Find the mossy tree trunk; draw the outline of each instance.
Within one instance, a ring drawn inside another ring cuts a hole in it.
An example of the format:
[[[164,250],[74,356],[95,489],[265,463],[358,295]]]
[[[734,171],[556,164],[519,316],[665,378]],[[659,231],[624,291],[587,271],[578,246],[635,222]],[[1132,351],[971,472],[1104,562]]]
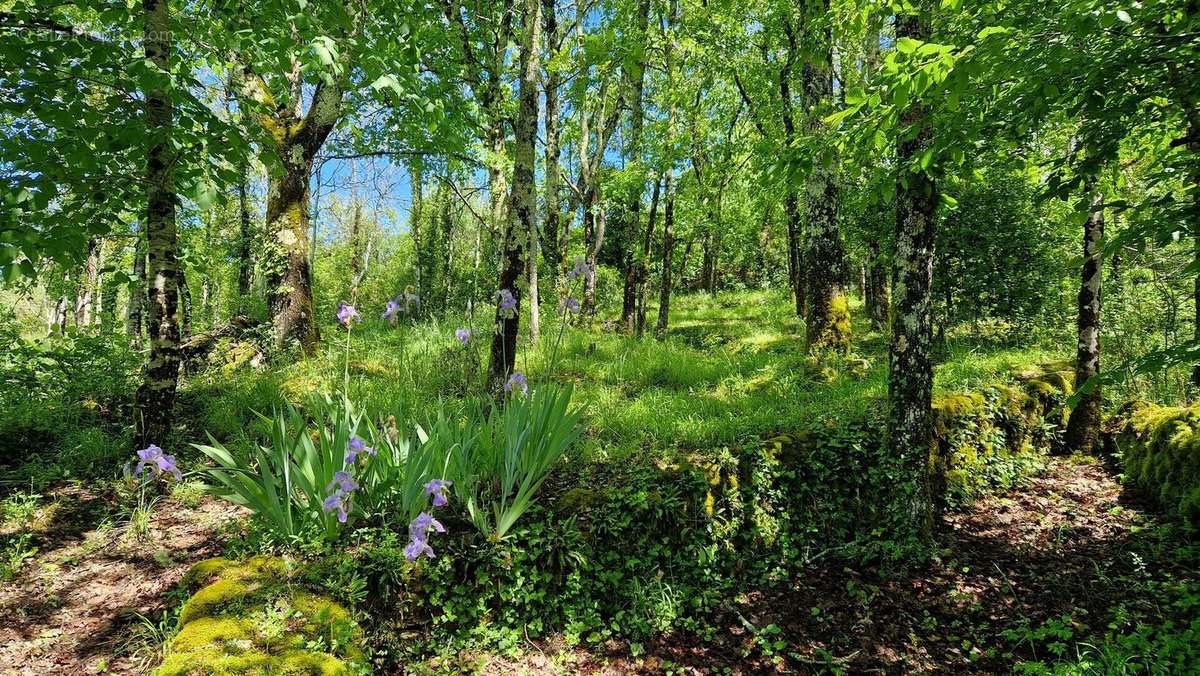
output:
[[[1080,387],[1089,379],[1099,374],[1102,259],[1101,247],[1104,228],[1103,195],[1095,186],[1095,178],[1088,178],[1086,199],[1090,201],[1090,211],[1083,227],[1083,263],[1077,309],[1077,351],[1075,367],[1075,387]],[[1099,387],[1095,387],[1081,398],[1070,414],[1065,434],[1065,447],[1074,452],[1092,454],[1100,441],[1101,409],[1101,393]]]
[[[807,213],[806,262],[807,309],[806,324],[807,349],[811,354],[829,351],[841,354],[850,352],[851,328],[848,299],[845,287],[846,263],[838,222],[840,196],[835,169],[836,156],[831,143],[822,155],[815,158],[805,183]],[[810,27],[817,22],[823,23],[819,30],[806,30],[814,55],[804,66],[802,75],[809,135],[819,139],[829,138],[823,119],[833,96],[833,59],[830,27],[826,18],[829,13],[829,0],[808,0],[805,5],[805,20]]]
[[[929,109],[923,102],[910,103],[901,115],[901,140],[897,143],[896,244],[892,284],[892,334],[889,357],[887,448],[908,476],[895,486],[903,493],[896,502],[905,506],[900,516],[906,527],[911,527],[919,539],[927,540],[932,530],[932,504],[929,462],[934,441],[931,403],[933,379],[931,356],[931,289],[938,192],[931,176],[914,163],[932,145],[933,133]],[[922,14],[898,14],[896,18],[896,39],[907,37],[926,42],[931,34],[928,18]]]
[[[146,115],[147,165],[147,209],[145,223],[148,255],[147,276],[151,282],[148,288],[148,329],[150,349],[142,383],[136,395],[135,444],[140,447],[153,443],[165,443],[172,422],[180,362],[180,328],[178,322],[176,199],[172,175],[175,159],[173,140],[173,107],[170,90],[170,64],[171,40],[167,0],[143,0],[144,30],[144,48],[147,61],[155,70],[144,93]]]
[[[510,196],[509,218],[504,240],[504,254],[498,289],[509,291],[517,301],[515,312],[503,312],[497,302],[489,370],[489,390],[499,398],[515,366],[520,313],[521,287],[520,282],[525,271],[526,257],[530,250],[530,237],[536,221],[535,162],[540,66],[541,0],[524,0],[523,19],[524,33],[520,53],[521,68],[518,111],[515,123],[514,171]]]
[[[301,143],[294,142],[284,146],[292,149],[283,156],[283,172],[269,178],[266,223],[270,239],[267,249],[266,279],[269,291],[269,307],[274,320],[274,335],[277,348],[284,348],[289,340],[296,339],[306,354],[314,353],[320,338],[314,315],[311,275],[308,252],[309,207],[310,191],[309,182],[312,166],[312,157]]]
[[[95,298],[99,279],[101,244],[99,239],[93,237],[88,240],[86,257],[81,272],[77,288],[74,312],[76,326],[81,329],[94,323],[95,315]]]

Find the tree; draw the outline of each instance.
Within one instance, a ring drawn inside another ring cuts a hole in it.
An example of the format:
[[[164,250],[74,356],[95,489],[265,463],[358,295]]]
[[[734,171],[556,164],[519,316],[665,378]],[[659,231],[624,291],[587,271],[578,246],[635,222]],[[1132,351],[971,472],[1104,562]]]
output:
[[[933,132],[929,105],[917,99],[901,110],[896,151],[899,166],[896,183],[896,247],[892,284],[892,332],[889,355],[887,435],[886,448],[909,474],[904,489],[905,521],[917,528],[919,536],[928,538],[932,523],[932,502],[929,472],[929,457],[933,447],[932,389],[933,384],[931,298],[932,273],[938,191],[932,176],[920,165],[922,157],[932,148]],[[930,39],[929,16],[919,7],[917,13],[896,14],[896,39],[924,43]]]
[[[520,51],[520,77],[519,106],[515,124],[514,172],[510,198],[509,220],[504,239],[504,259],[500,275],[489,371],[489,388],[493,394],[500,395],[515,366],[520,313],[521,289],[519,283],[525,271],[526,257],[530,252],[530,237],[536,222],[535,161],[540,73],[541,0],[525,0],[522,18],[524,34]],[[516,301],[509,306],[508,297]]]
[[[833,94],[833,46],[829,0],[808,0],[805,4],[805,36],[812,55],[804,64],[802,76],[805,99],[809,142],[821,146],[812,151],[812,162],[804,181],[807,226],[804,269],[807,275],[807,294],[806,339],[808,352],[831,351],[844,354],[849,351],[851,327],[848,295],[844,287],[846,268],[838,218],[840,199],[837,171],[837,158],[830,143],[823,113],[831,106]]]
[[[1104,235],[1103,193],[1096,187],[1096,179],[1092,176],[1086,184],[1084,198],[1087,203],[1087,216],[1084,221],[1082,242],[1083,262],[1077,306],[1077,333],[1078,339],[1075,368],[1075,382],[1080,386],[1099,374],[1102,261],[1101,248]],[[1070,412],[1064,438],[1066,446],[1074,452],[1089,454],[1094,452],[1100,440],[1101,412],[1101,388],[1094,383]]]
[[[173,413],[180,361],[180,329],[177,319],[178,299],[176,245],[176,196],[174,190],[174,110],[171,95],[170,56],[172,47],[167,0],[143,0],[144,26],[144,47],[147,62],[154,68],[144,94],[146,122],[146,224],[148,295],[148,329],[150,352],[142,383],[137,394],[136,445],[143,446],[165,440],[169,434]]]

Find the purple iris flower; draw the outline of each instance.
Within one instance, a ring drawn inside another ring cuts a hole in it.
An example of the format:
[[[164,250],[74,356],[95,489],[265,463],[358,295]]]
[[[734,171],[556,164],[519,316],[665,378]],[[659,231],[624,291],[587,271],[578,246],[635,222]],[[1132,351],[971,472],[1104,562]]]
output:
[[[374,458],[377,454],[375,449],[371,447],[367,447],[364,441],[360,438],[356,436],[351,438],[348,444],[348,450],[345,457],[345,464],[348,466],[353,465],[358,459],[361,454],[365,454]]]
[[[389,300],[385,306],[385,310],[381,316],[381,319],[394,323],[400,310],[400,305],[394,300]]]
[[[348,518],[348,514],[352,507],[350,494],[339,490],[326,498],[323,503],[323,508],[326,513],[336,510],[338,521],[345,524]]]
[[[574,314],[580,312],[580,304],[576,299],[572,298],[567,298],[564,304],[567,311]]]
[[[353,306],[344,302],[339,302],[336,317],[339,323],[348,328],[353,320],[361,320],[361,316]]]
[[[528,383],[526,378],[521,372],[514,372],[504,386],[504,390],[507,392],[511,392],[515,389],[519,389],[521,393],[527,395],[528,393]]]
[[[577,256],[574,265],[568,274],[568,278],[572,280],[582,277],[586,280],[590,281],[594,275],[594,270],[583,256]]]
[[[405,558],[409,561],[414,561],[422,555],[424,555],[431,559],[435,558],[434,551],[427,541],[423,540],[412,540],[404,549]]]
[[[169,473],[177,480],[182,480],[182,473],[178,468],[173,456],[164,454],[162,448],[152,444],[146,448],[136,451],[139,461],[133,473],[137,477],[148,465],[155,476],[165,473]]]
[[[517,300],[509,289],[505,289],[497,292],[496,297],[499,302],[499,311],[502,317],[510,318],[516,315]]]
[[[440,479],[433,479],[424,486],[424,494],[433,498],[432,503],[433,507],[442,507],[448,505],[448,500],[446,495],[446,491],[452,484],[452,482]]]
[[[468,344],[471,336],[470,330],[462,328],[455,331],[455,336],[464,346]]]
[[[336,471],[333,479],[325,488],[326,491],[333,491],[336,486],[338,491],[346,493],[352,492],[360,488],[351,474],[345,471]]]
[[[445,527],[428,513],[422,512],[409,524],[410,542],[405,549],[406,560],[414,561],[422,555],[432,559],[435,555],[433,549],[428,543],[428,535],[431,528],[440,534],[445,532]]]

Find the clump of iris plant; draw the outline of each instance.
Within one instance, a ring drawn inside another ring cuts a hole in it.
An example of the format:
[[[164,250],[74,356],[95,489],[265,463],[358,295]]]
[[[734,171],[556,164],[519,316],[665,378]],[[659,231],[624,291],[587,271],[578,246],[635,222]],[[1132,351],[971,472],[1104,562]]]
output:
[[[361,317],[353,305],[340,300],[336,314],[337,321],[346,328],[349,329],[353,321],[361,321]]]
[[[385,311],[381,314],[381,319],[385,320],[394,326],[396,323],[401,306],[396,300],[389,300],[385,306]]]

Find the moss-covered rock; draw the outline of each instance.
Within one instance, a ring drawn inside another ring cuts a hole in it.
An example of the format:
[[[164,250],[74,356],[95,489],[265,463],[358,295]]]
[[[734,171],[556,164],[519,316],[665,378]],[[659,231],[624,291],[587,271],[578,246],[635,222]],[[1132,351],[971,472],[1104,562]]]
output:
[[[220,558],[205,560],[192,567],[180,582],[183,588],[194,592],[181,610],[179,632],[171,642],[167,656],[157,673],[161,676],[223,674],[328,675],[354,673],[354,665],[363,663],[362,631],[346,609],[334,602],[305,590],[291,579],[289,567],[283,559],[258,556],[241,562]]]
[[[1175,513],[1193,525],[1200,525],[1200,406],[1186,407],[1166,407],[1143,402],[1131,402],[1121,408],[1107,426],[1112,437],[1108,447],[1116,450],[1123,466],[1126,481],[1153,498],[1166,510]]]

